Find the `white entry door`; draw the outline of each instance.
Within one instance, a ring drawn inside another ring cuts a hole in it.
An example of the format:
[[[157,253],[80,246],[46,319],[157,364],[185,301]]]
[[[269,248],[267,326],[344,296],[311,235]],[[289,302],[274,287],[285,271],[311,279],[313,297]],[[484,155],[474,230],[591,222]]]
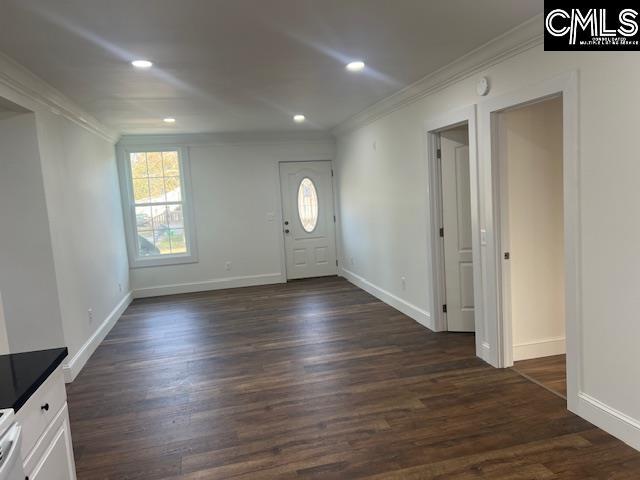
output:
[[[281,187],[282,192],[286,266],[288,279],[294,279],[337,275],[337,261],[335,231],[335,224],[331,161],[313,161],[311,162],[284,162],[280,164]]]
[[[441,154],[443,223],[446,305],[446,317],[449,331],[471,332],[475,331],[474,310],[472,248],[470,188],[468,133],[466,127],[441,133]]]

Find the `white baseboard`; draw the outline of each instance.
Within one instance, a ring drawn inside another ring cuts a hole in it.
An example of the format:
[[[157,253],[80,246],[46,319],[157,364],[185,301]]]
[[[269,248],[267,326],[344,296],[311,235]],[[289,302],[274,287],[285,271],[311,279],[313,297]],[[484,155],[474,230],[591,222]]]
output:
[[[578,396],[578,404],[576,414],[621,440],[637,450],[640,450],[640,421],[637,420],[611,407],[581,391]]]
[[[513,352],[513,360],[516,361],[549,356],[564,354],[566,353],[566,341],[564,337],[557,337],[559,338],[554,338],[514,345]]]
[[[63,363],[63,371],[66,384],[73,382],[91,356],[117,322],[122,314],[133,300],[133,295],[130,291],[116,306],[106,318],[94,333],[73,357],[65,359]]]
[[[133,292],[134,298],[143,298],[186,293],[191,293],[214,290],[281,283],[286,283],[286,276],[281,273],[271,273],[258,275],[231,277],[195,282],[176,284],[162,285],[150,287],[136,288]]]
[[[374,296],[413,319],[425,327],[433,331],[434,327],[430,313],[412,304],[389,292],[377,286],[360,276],[348,270],[341,268],[339,273],[350,282]]]

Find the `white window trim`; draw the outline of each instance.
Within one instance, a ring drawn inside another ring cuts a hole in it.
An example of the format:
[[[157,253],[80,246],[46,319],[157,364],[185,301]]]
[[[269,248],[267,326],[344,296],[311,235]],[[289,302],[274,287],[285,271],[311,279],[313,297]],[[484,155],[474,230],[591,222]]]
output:
[[[118,161],[124,221],[126,234],[130,268],[138,268],[175,265],[198,262],[195,222],[193,210],[191,174],[188,148],[174,145],[150,145],[118,146]],[[133,193],[133,185],[129,161],[131,153],[154,152],[162,152],[165,151],[178,151],[181,173],[181,181],[182,201],[187,251],[185,254],[172,254],[149,257],[143,257],[138,255],[136,236],[137,231],[136,226],[135,205]]]

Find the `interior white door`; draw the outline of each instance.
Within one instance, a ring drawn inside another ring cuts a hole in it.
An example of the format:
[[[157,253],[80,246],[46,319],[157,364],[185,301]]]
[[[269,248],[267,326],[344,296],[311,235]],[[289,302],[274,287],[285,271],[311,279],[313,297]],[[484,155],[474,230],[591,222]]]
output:
[[[446,316],[449,331],[471,332],[475,331],[474,315],[473,274],[471,220],[470,184],[468,132],[465,127],[441,133],[441,154],[443,222],[445,268]]]
[[[313,161],[311,162],[280,162],[280,169],[283,209],[283,214],[287,279],[294,279],[337,275],[337,261],[335,231],[335,224],[331,161]]]

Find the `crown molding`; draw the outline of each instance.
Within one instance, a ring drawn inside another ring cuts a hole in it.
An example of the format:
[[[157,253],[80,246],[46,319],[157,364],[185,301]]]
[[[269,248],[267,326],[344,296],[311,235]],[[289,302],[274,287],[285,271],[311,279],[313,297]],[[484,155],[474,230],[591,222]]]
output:
[[[29,70],[5,54],[0,52],[0,84],[7,87],[22,96],[42,106],[52,113],[60,115],[110,142],[117,142],[119,135],[102,124],[96,119],[87,113],[77,104]]]
[[[124,146],[157,145],[204,146],[262,145],[300,144],[335,145],[335,139],[329,132],[323,131],[267,131],[263,132],[224,132],[169,134],[142,134],[124,135],[120,138],[119,145]]]
[[[337,136],[343,135],[353,130],[369,124],[406,106],[518,54],[542,44],[543,40],[543,15],[540,14],[472,51],[456,60],[386,98],[376,103],[338,125],[331,131]]]

